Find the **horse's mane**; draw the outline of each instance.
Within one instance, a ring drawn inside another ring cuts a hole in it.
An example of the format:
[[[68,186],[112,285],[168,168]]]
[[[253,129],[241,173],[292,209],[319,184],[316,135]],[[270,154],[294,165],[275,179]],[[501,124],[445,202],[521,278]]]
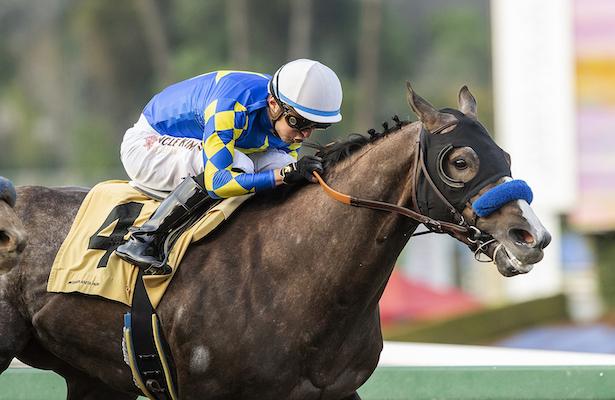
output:
[[[380,132],[370,128],[367,132],[369,136],[356,133],[352,133],[345,139],[340,139],[325,145],[317,143],[305,143],[305,146],[316,150],[316,155],[322,158],[325,171],[332,166],[345,159],[352,154],[366,145],[375,142],[391,133],[399,130],[404,127],[412,122],[407,120],[402,120],[396,115],[392,117],[394,125],[389,128],[389,123],[385,121],[382,125],[384,131]]]
[[[406,120],[402,120],[396,115],[392,117],[394,125],[390,127],[388,122],[382,123],[383,131],[379,132],[374,129],[367,130],[368,136],[356,133],[349,134],[347,138],[338,140],[325,145],[317,143],[309,142],[304,143],[304,146],[317,150],[315,154],[323,159],[323,165],[325,172],[324,178],[328,170],[339,162],[347,158],[358,150],[385,137],[390,133],[398,131],[403,127],[412,123],[412,121]],[[257,193],[258,199],[263,199],[261,204],[271,207],[278,201],[282,201],[289,196],[296,192],[298,188],[305,185],[284,185],[274,190]]]

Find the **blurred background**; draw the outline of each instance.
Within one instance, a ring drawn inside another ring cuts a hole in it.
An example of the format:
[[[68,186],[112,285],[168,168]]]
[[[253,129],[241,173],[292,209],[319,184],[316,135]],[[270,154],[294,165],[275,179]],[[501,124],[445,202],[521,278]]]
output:
[[[458,89],[466,83],[479,102],[479,118],[512,157],[514,177],[526,180],[534,190],[534,210],[555,237],[544,258],[526,277],[502,278],[492,264],[477,263],[468,250],[449,237],[418,237],[406,247],[381,303],[385,336],[390,339],[451,343],[482,344],[615,353],[615,158],[612,154],[615,143],[615,2],[608,0],[519,0],[266,0],[127,0],[120,3],[103,0],[0,0],[0,173],[18,184],[65,185],[92,185],[101,180],[126,178],[119,160],[119,145],[125,130],[133,124],[152,95],[171,83],[217,69],[234,69],[273,73],[283,62],[302,57],[318,59],[338,72],[344,88],[343,121],[318,139],[322,143],[377,127],[394,115],[414,120],[405,101],[405,80],[410,80],[417,91],[438,107],[455,106]]]

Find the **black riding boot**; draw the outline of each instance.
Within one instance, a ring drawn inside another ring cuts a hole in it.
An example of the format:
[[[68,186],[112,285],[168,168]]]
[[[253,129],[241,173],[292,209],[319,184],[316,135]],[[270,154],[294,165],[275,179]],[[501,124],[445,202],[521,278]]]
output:
[[[144,269],[151,267],[158,268],[163,268],[163,262],[165,257],[163,248],[166,239],[169,234],[186,222],[189,218],[197,213],[204,213],[213,200],[196,180],[203,176],[189,177],[185,179],[164,199],[148,221],[132,233],[128,241],[117,248],[115,252],[122,259]]]

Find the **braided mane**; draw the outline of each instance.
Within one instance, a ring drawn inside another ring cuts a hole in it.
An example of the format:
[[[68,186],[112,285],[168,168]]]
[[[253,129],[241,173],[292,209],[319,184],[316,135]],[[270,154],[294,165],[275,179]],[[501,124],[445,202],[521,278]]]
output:
[[[305,143],[306,146],[317,150],[316,155],[323,159],[323,166],[325,170],[341,161],[345,159],[356,151],[368,144],[375,142],[391,133],[399,130],[403,127],[412,122],[407,120],[402,120],[396,115],[391,118],[395,124],[389,128],[389,123],[385,121],[382,125],[384,131],[378,132],[374,129],[369,129],[367,132],[369,136],[365,136],[361,134],[355,133],[350,134],[346,139],[335,141],[325,145],[317,143]]]

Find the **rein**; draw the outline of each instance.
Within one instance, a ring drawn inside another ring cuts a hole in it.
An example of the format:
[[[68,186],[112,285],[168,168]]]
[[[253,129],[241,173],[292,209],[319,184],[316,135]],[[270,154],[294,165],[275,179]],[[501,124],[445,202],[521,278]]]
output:
[[[469,246],[478,261],[483,261],[478,258],[481,252],[491,258],[486,262],[493,261],[497,252],[501,246],[496,244],[491,235],[483,233],[474,225],[468,224],[464,218],[436,187],[426,167],[422,153],[421,141],[419,139],[415,162],[415,180],[421,172],[425,177],[431,188],[450,211],[452,215],[458,222],[454,223],[437,220],[408,208],[390,203],[354,197],[337,191],[329,186],[315,170],[313,174],[325,193],[333,199],[344,204],[352,206],[396,213],[412,219],[426,227],[427,231],[412,234],[411,237],[429,233],[445,233],[450,235]],[[438,133],[457,123],[453,122],[443,126],[433,133]],[[413,203],[418,206],[416,199],[416,188],[414,187],[412,193]],[[477,215],[473,220],[476,221]]]
[[[495,255],[502,245],[495,245],[495,241],[490,235],[485,234],[476,227],[468,224],[463,220],[458,224],[436,220],[405,207],[399,206],[395,204],[372,200],[358,198],[345,194],[339,192],[329,186],[315,170],[313,174],[324,191],[330,198],[347,205],[358,207],[397,213],[404,216],[412,219],[422,224],[427,227],[427,231],[412,234],[411,236],[416,236],[431,233],[449,234],[458,240],[466,244],[474,252],[476,261],[487,262],[494,261]],[[479,259],[480,253],[486,254],[489,260],[483,260]]]
[[[364,208],[393,212],[410,218],[426,226],[431,231],[439,233],[450,233],[454,232],[460,234],[466,234],[471,231],[470,226],[466,224],[467,226],[436,220],[405,207],[399,206],[395,204],[372,200],[358,198],[345,194],[339,192],[329,186],[315,170],[313,173],[326,194],[333,199],[347,205]]]

